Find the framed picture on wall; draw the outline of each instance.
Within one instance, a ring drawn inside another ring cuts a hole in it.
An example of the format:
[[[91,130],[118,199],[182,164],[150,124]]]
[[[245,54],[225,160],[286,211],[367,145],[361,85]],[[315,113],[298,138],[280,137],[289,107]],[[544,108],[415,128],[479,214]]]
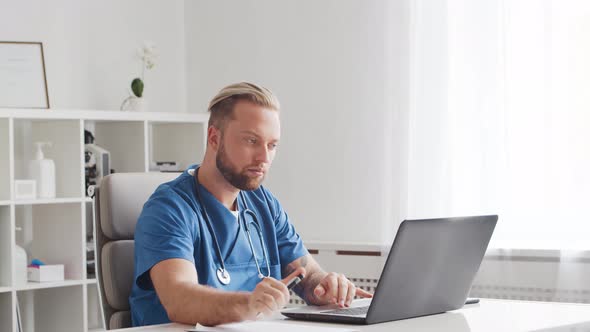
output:
[[[48,94],[43,47],[42,42],[10,42],[0,41],[0,108],[44,108],[46,109],[50,107]]]

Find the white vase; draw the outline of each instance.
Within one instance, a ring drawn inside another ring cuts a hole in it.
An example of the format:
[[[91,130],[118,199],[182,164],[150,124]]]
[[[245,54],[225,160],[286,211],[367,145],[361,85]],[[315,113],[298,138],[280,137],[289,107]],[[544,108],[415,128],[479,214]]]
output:
[[[126,98],[121,106],[121,110],[126,111],[147,111],[147,101],[146,99],[142,97],[131,96],[127,98]]]

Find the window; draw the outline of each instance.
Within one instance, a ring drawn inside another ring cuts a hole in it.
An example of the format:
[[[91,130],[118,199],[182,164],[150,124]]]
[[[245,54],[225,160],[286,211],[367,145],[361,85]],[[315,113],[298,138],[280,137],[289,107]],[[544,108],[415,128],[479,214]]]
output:
[[[443,17],[426,1],[418,1],[413,7],[412,92],[410,118],[409,195],[408,214],[412,217],[497,213],[501,217],[490,247],[544,249],[590,249],[590,93],[590,3],[585,1],[546,1],[518,0],[491,2],[460,0],[449,0],[442,5]]]

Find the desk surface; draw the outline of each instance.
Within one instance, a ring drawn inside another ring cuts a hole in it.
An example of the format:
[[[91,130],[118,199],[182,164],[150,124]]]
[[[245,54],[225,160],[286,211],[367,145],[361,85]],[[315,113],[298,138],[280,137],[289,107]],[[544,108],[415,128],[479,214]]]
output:
[[[479,304],[467,305],[461,309],[447,313],[372,325],[345,325],[361,331],[447,331],[451,332],[484,331],[531,331],[538,330],[555,332],[578,331],[590,331],[590,305],[584,304],[573,304],[517,301],[482,299]],[[128,332],[180,332],[193,327],[179,324],[167,324],[154,326],[117,330]],[[277,315],[276,319],[285,324],[300,324],[317,326],[336,327],[344,326],[337,324],[317,323],[289,320]]]

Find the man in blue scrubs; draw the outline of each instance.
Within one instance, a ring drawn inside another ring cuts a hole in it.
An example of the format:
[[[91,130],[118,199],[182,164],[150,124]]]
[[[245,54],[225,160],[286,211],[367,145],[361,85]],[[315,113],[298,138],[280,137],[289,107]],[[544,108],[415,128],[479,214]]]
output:
[[[136,227],[135,238],[135,275],[130,301],[133,325],[137,326],[171,322],[211,325],[254,319],[260,314],[268,315],[282,308],[289,300],[289,292],[285,284],[300,273],[305,277],[294,289],[307,303],[319,305],[337,303],[342,307],[349,306],[354,295],[370,298],[371,294],[357,288],[343,274],[324,272],[306,249],[278,200],[261,184],[273,161],[280,137],[279,102],[268,89],[249,83],[239,83],[225,87],[214,97],[209,106],[210,116],[207,134],[207,147],[202,164],[192,166],[173,181],[160,185],[144,206]]]

